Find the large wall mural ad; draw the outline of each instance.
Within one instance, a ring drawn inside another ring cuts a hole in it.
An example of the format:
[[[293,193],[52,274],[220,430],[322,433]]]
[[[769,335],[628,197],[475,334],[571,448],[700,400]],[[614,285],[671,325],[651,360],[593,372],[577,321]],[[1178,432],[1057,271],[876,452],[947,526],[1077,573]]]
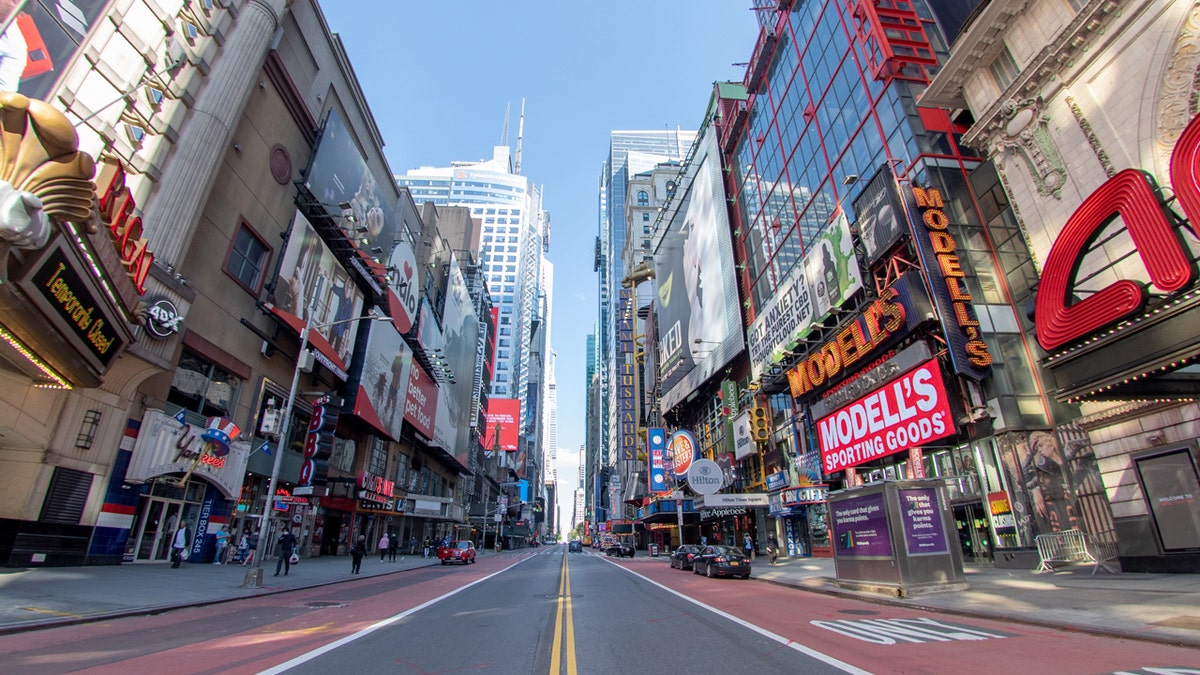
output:
[[[662,394],[662,410],[670,410],[688,394],[732,360],[744,345],[731,238],[715,130],[711,126],[693,149],[675,199],[669,203],[668,229],[655,256],[659,337],[657,347]]]

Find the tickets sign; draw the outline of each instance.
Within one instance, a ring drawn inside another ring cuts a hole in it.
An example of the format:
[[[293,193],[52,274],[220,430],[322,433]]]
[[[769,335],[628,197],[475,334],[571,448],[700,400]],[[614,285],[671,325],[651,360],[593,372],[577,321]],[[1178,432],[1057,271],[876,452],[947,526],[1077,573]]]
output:
[[[818,436],[824,469],[829,474],[953,435],[955,429],[943,379],[936,359],[931,359],[891,383],[820,419],[817,424]]]

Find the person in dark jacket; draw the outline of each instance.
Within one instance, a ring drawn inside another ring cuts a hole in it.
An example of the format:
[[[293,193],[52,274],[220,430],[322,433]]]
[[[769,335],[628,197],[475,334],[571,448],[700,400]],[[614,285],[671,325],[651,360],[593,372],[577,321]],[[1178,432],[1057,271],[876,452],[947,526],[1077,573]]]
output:
[[[399,547],[399,539],[398,534],[393,532],[389,537],[388,550],[389,558],[389,562],[395,562]]]
[[[365,535],[359,535],[358,539],[351,549],[352,563],[352,574],[359,574],[362,560],[366,552],[366,542]]]
[[[292,555],[297,543],[295,535],[291,533],[289,529],[285,527],[277,542],[277,552],[278,558],[275,576],[279,575],[281,568],[285,576],[289,573]]]

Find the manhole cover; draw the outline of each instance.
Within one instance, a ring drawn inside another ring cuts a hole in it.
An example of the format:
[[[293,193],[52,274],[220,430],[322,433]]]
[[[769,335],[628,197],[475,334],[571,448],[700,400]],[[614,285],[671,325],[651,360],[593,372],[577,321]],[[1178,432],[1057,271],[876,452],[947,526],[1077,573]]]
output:
[[[305,606],[309,608],[319,609],[344,607],[348,605],[344,602],[332,601],[316,601],[314,602],[305,603]]]
[[[877,615],[881,613],[875,610],[859,609],[845,609],[843,610],[839,610],[839,613],[854,615]]]

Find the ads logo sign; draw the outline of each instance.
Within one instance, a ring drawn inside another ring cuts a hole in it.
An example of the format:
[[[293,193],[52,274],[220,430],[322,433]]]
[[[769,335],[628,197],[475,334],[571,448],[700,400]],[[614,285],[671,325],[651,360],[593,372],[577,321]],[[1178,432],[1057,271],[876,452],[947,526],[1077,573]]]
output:
[[[1087,252],[1106,225],[1118,216],[1123,220],[1152,283],[1162,293],[1170,295],[1192,286],[1196,280],[1196,265],[1184,244],[1178,224],[1168,217],[1157,187],[1150,175],[1135,169],[1127,169],[1112,177],[1086,199],[1066,222],[1047,256],[1035,305],[1036,338],[1045,351],[1051,352],[1138,313],[1146,306],[1149,297],[1144,284],[1127,279],[1118,280],[1078,302],[1070,302],[1074,291],[1074,278]],[[1176,196],[1196,235],[1200,237],[1200,116],[1196,116],[1187,126],[1173,151],[1170,163],[1171,181]]]

